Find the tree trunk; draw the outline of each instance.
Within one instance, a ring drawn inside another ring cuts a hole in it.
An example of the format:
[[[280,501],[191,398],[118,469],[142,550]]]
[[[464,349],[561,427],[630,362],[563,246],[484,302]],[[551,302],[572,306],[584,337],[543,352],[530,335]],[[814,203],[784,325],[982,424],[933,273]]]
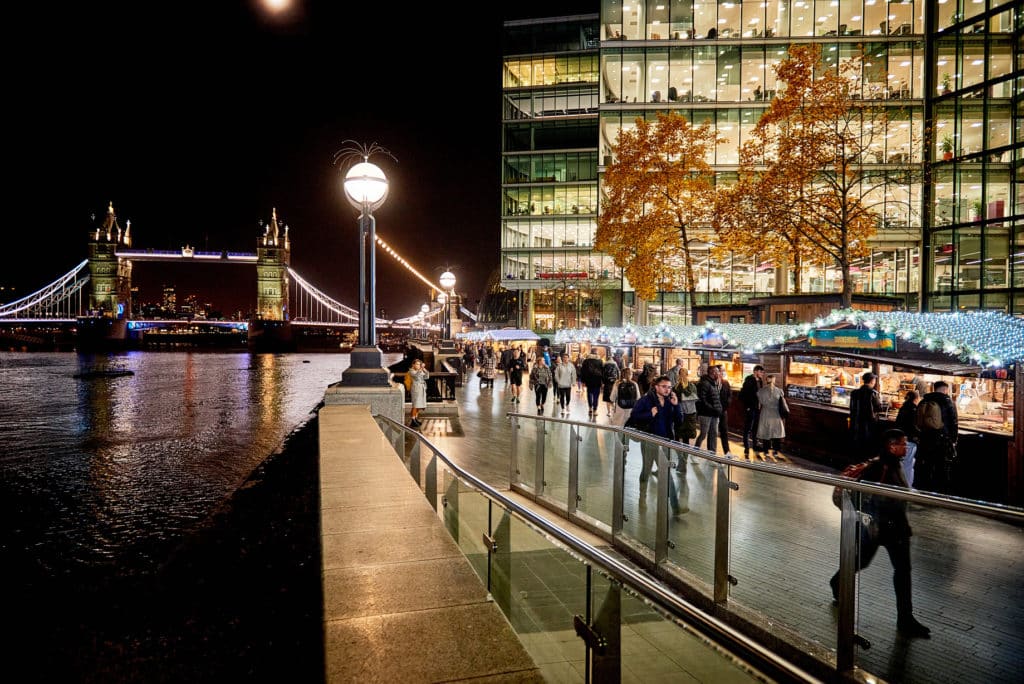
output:
[[[684,263],[684,272],[685,284],[689,299],[688,303],[690,312],[690,317],[691,325],[697,325],[697,316],[695,308],[696,302],[696,283],[693,270],[691,254],[687,232],[687,225],[683,224],[679,226]]]
[[[794,248],[793,255],[793,261],[794,283],[793,294],[802,294],[801,279],[802,258],[798,249]]]
[[[844,309],[848,309],[852,308],[852,289],[850,281],[850,264],[847,260],[839,263],[842,276],[842,286],[840,294],[840,308]]]

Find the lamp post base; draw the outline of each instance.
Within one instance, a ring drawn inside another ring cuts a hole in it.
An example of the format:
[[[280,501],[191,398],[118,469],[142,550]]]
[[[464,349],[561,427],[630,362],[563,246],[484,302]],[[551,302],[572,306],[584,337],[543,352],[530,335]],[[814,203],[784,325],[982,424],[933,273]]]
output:
[[[355,346],[350,353],[350,366],[342,374],[341,384],[348,386],[371,387],[386,387],[391,385],[390,372],[382,366],[382,351],[375,346]]]

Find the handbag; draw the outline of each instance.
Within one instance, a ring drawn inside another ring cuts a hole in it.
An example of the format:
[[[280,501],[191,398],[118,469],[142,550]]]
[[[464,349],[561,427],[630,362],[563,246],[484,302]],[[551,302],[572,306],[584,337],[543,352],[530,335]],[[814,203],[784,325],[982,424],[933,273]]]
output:
[[[779,414],[782,419],[788,418],[790,412],[787,404],[784,397],[780,396],[779,398],[778,411]]]
[[[483,378],[483,371],[481,370],[482,371],[478,371],[477,376],[479,378]]]

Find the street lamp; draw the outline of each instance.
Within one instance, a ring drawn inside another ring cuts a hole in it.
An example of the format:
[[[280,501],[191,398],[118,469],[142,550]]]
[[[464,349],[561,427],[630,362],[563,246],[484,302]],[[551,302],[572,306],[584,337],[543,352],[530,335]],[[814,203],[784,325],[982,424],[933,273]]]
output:
[[[447,298],[445,339],[451,339],[451,308],[454,301],[454,288],[456,283],[456,279],[454,275],[451,271],[446,270],[439,278],[439,283],[447,292]]]
[[[375,305],[375,221],[372,212],[383,204],[388,194],[388,181],[382,169],[367,160],[374,149],[364,147],[350,154],[361,156],[363,160],[355,164],[346,172],[343,185],[347,199],[359,212],[360,257],[359,262],[359,332],[357,344],[351,352],[349,368],[343,373],[342,383],[360,386],[390,386],[389,372],[381,366],[382,358],[380,349],[376,346]]]
[[[420,319],[422,323],[421,330],[422,339],[426,339],[428,336],[426,330],[427,323],[426,321],[426,317],[429,312],[430,308],[429,304],[423,304],[420,308]]]
[[[442,339],[450,339],[449,318],[449,312],[447,306],[449,299],[447,294],[441,291],[437,296],[436,300],[443,310],[442,317],[442,323],[443,327],[442,332]]]

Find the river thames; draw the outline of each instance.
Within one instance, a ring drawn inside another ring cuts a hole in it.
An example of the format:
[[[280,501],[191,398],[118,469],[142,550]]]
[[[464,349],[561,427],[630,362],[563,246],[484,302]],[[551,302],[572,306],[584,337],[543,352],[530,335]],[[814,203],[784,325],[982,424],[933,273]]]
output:
[[[104,610],[74,596],[102,584],[97,601],[133,600],[113,584],[138,584],[139,578],[155,577],[185,542],[197,534],[270,455],[276,453],[301,426],[311,421],[328,385],[339,380],[350,359],[347,354],[275,354],[159,352],[130,352],[111,355],[60,353],[0,353],[0,510],[3,514],[0,561],[10,581],[4,591],[33,626],[52,621],[65,624],[60,630],[41,630],[38,638],[74,638],[76,622],[87,632],[93,629],[95,615],[76,618],[60,612]],[[80,664],[90,645],[82,643],[64,665]],[[132,371],[130,375],[95,375],[95,371]],[[46,656],[48,647],[30,642],[30,649]],[[385,366],[401,357],[385,354]],[[57,601],[70,596],[71,605]]]

